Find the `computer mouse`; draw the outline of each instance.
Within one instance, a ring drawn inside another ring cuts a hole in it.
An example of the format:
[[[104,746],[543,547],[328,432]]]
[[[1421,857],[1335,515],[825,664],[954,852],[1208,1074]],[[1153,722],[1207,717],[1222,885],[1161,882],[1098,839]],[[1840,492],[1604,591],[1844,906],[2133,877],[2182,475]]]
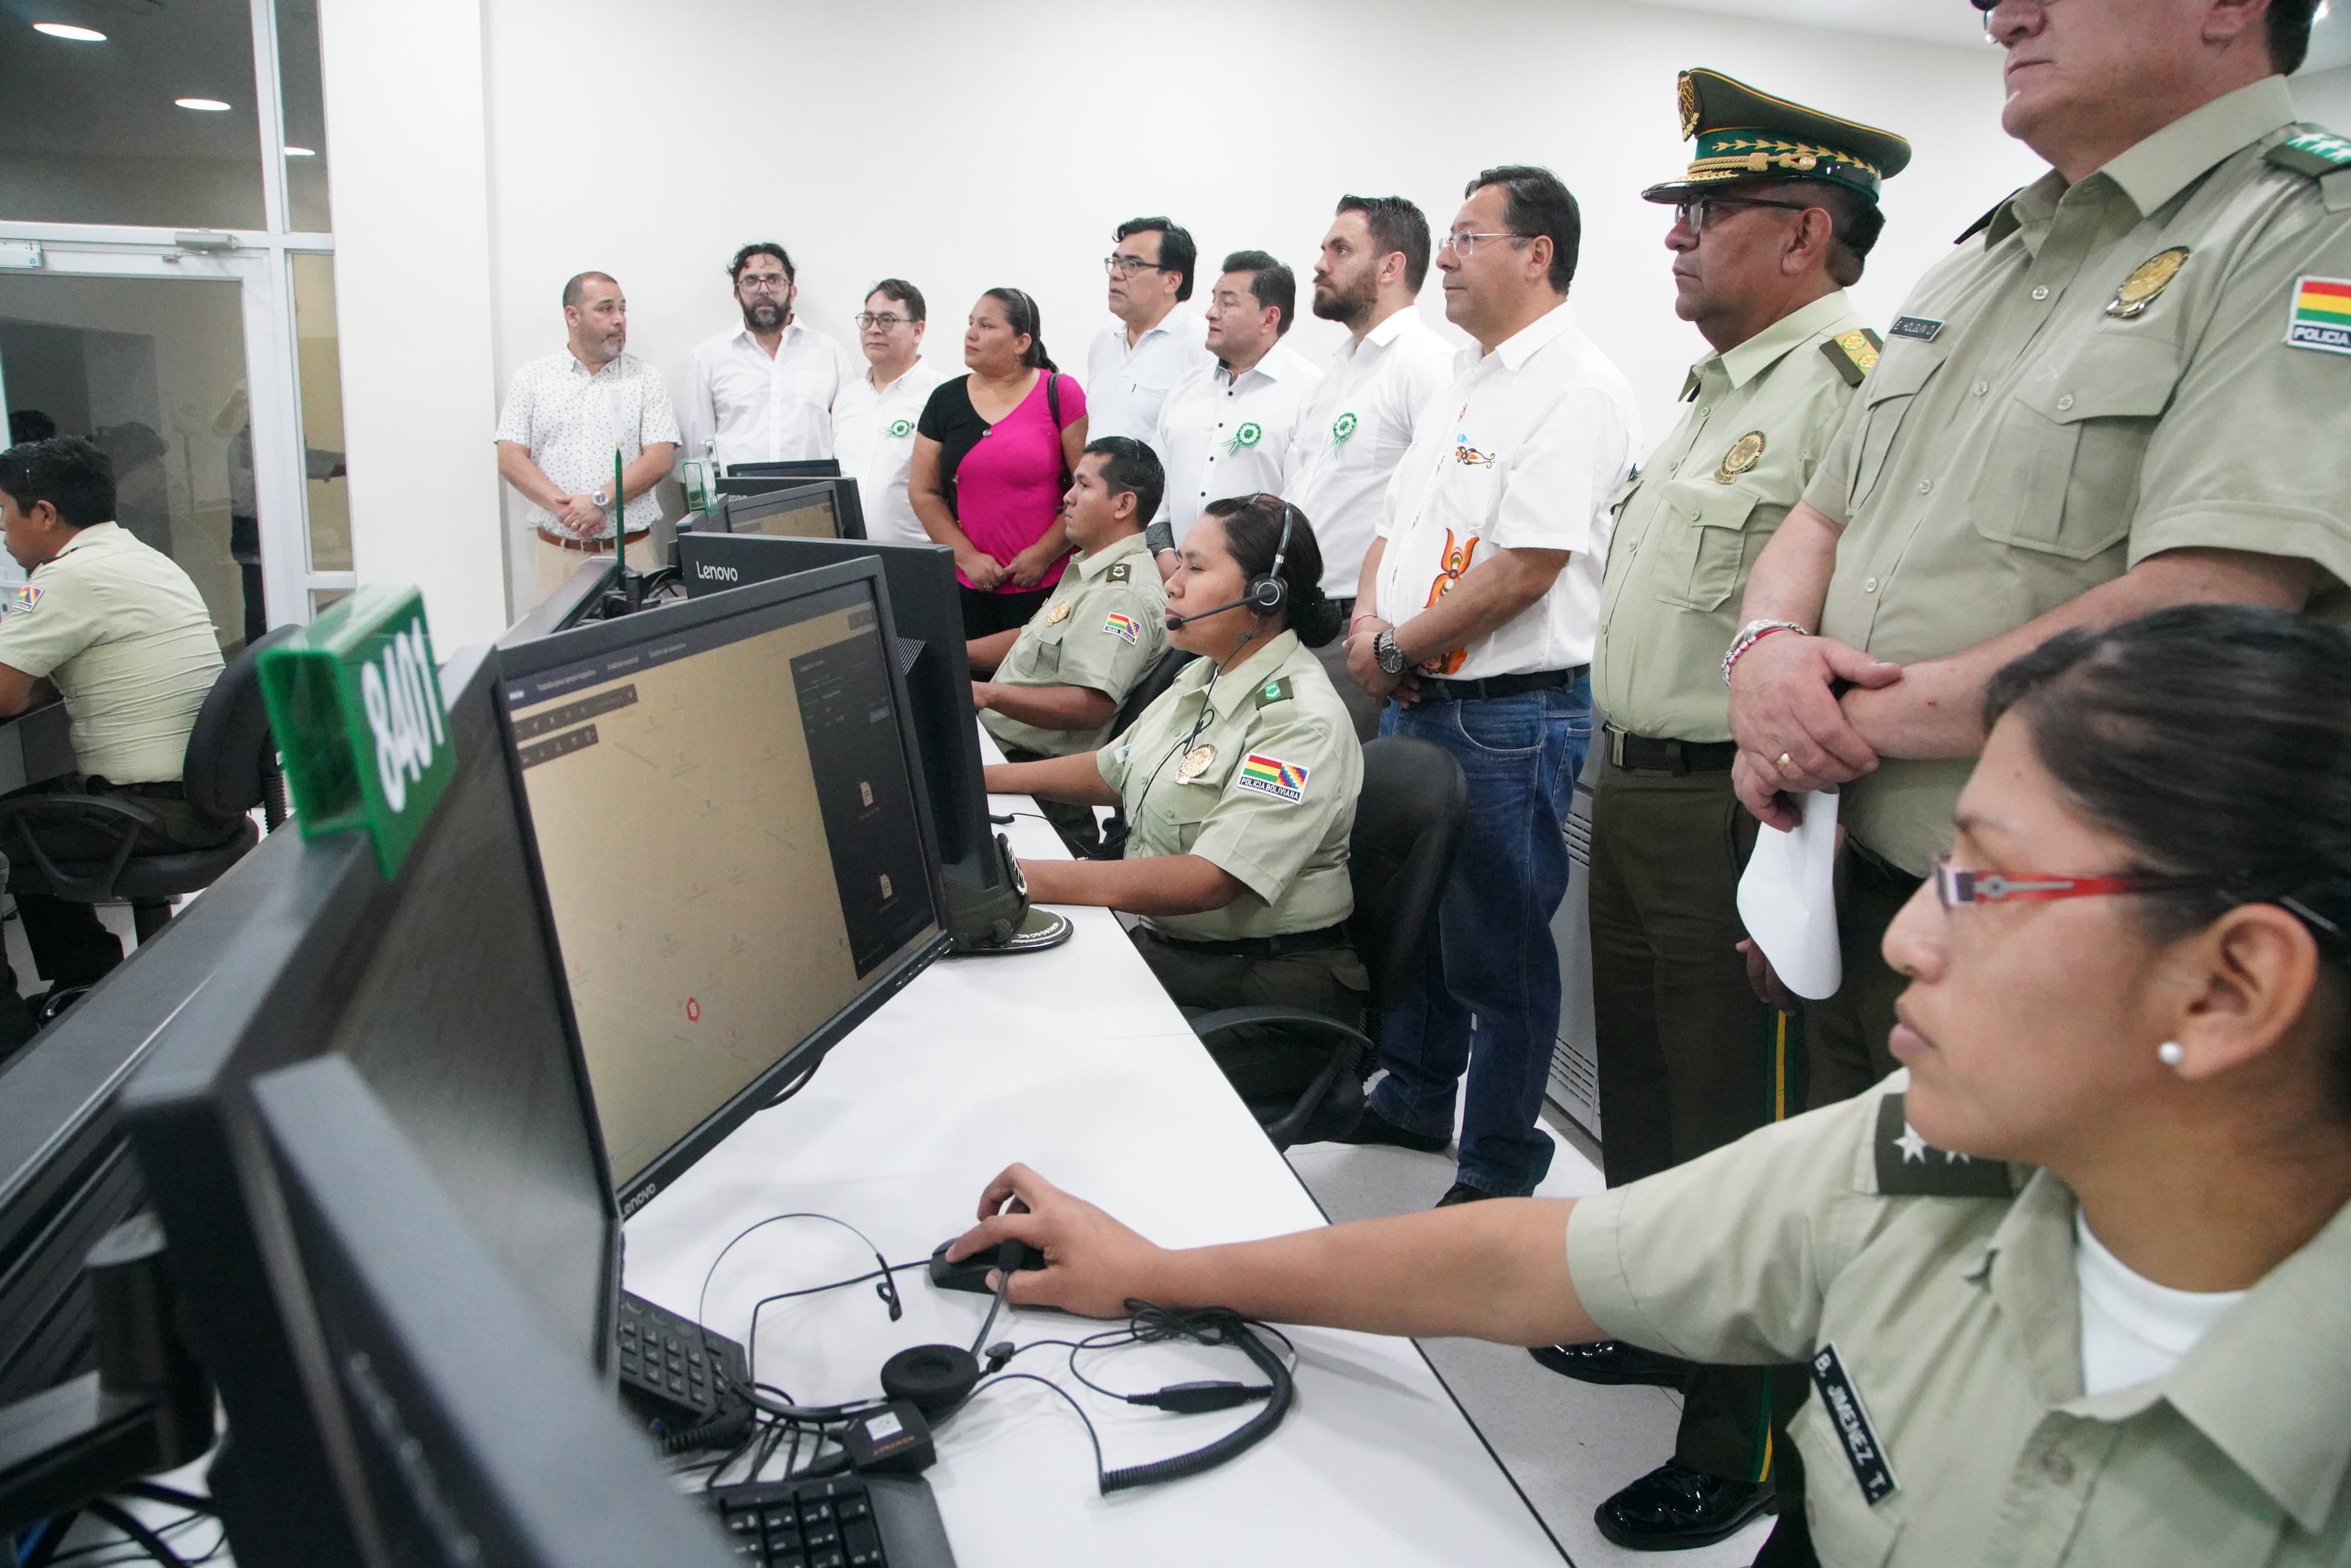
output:
[[[935,1248],[929,1263],[929,1277],[935,1287],[993,1295],[987,1277],[992,1270],[1007,1266],[1006,1260],[1009,1258],[1009,1267],[1019,1270],[1041,1270],[1047,1266],[1043,1253],[1019,1241],[1008,1240],[992,1249],[982,1249],[957,1262],[949,1262],[945,1255],[956,1238],[951,1238]]]

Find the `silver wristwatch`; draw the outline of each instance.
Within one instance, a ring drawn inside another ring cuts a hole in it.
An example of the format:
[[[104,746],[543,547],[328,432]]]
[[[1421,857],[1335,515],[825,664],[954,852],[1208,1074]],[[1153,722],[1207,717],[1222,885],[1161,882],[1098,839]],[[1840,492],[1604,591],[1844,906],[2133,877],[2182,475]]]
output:
[[[611,503],[611,498],[609,493],[599,489],[591,493],[591,500],[600,508],[609,507]]]
[[[1375,634],[1372,648],[1376,664],[1382,672],[1390,675],[1401,675],[1405,668],[1405,655],[1396,642],[1392,629],[1384,629]]]

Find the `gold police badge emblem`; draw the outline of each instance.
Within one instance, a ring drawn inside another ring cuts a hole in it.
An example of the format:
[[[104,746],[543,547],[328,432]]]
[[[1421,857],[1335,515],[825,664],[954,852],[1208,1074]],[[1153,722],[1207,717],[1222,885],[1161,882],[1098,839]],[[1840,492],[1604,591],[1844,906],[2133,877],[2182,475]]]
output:
[[[1681,124],[1681,140],[1690,140],[1697,135],[1700,115],[1700,105],[1697,88],[1689,74],[1686,72],[1680,75],[1678,81],[1678,103]]]
[[[1217,747],[1211,743],[1203,743],[1188,749],[1178,763],[1176,777],[1178,783],[1190,783],[1200,778],[1215,763],[1217,754]]]
[[[2186,246],[2171,247],[2145,261],[2126,278],[2104,311],[2110,318],[2126,319],[2137,318],[2160,296],[2179,272],[2191,253]]]
[[[1713,476],[1718,483],[1727,485],[1734,483],[1737,478],[1753,468],[1766,450],[1767,441],[1765,434],[1760,431],[1752,431],[1739,438],[1725,455]]]
[[[1055,604],[1048,613],[1046,618],[1048,625],[1058,625],[1067,621],[1072,612],[1073,601],[1064,600]]]

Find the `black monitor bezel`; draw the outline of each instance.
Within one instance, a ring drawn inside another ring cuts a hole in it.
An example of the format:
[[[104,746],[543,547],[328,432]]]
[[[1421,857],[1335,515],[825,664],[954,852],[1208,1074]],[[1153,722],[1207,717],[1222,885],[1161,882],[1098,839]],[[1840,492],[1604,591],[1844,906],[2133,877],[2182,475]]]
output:
[[[843,476],[838,457],[826,458],[745,463],[727,465],[720,476],[726,478],[834,478]]]
[[[402,880],[384,881],[370,838],[358,831],[309,841],[292,831],[274,833],[240,867],[249,907],[201,899],[180,921],[235,920],[238,938],[233,961],[187,999],[120,1095],[120,1113],[168,1239],[191,1344],[212,1375],[228,1412],[235,1468],[214,1465],[213,1489],[243,1533],[238,1556],[270,1564],[299,1562],[304,1546],[358,1533],[350,1510],[363,1505],[352,1460],[308,1421],[302,1432],[273,1428],[266,1413],[337,1407],[337,1393],[316,1386],[298,1349],[313,1328],[298,1282],[269,1269],[267,1249],[286,1245],[284,1207],[253,1155],[251,1082],[261,1074],[311,1058],[340,1016],[349,982],[402,894]],[[487,704],[543,940],[558,966],[552,988],[583,1104],[594,1104],[543,880],[489,650],[473,647],[455,653],[440,672],[444,707],[454,713],[471,700]],[[606,1208],[606,1249],[591,1343],[596,1375],[611,1379],[623,1242],[618,1207],[598,1183]],[[591,1113],[587,1125],[593,1157],[609,1169],[599,1124]]]
[[[722,1545],[664,1475],[654,1454],[627,1427],[608,1390],[549,1336],[523,1292],[433,1180],[418,1154],[349,1061],[332,1053],[259,1076],[252,1082],[254,1163],[274,1186],[287,1221],[279,1267],[299,1275],[318,1317],[302,1353],[315,1357],[308,1380],[338,1389],[339,1444],[363,1472],[360,1445],[398,1448],[386,1426],[419,1444],[395,1462],[407,1500],[429,1528],[435,1507],[497,1531],[486,1560],[538,1568],[726,1561]],[[332,1353],[337,1335],[375,1340],[369,1373],[396,1410],[362,1411]],[[366,1511],[370,1531],[381,1531],[381,1498],[371,1489]],[[551,1434],[560,1434],[559,1461],[546,1458]],[[392,1543],[378,1534],[371,1543],[388,1559]]]
[[[960,812],[958,852],[950,857],[940,844],[942,862],[949,877],[984,892],[1000,887],[1005,878],[989,814],[976,712],[970,699],[971,680],[952,551],[944,546],[760,535],[681,534],[676,565],[690,600],[851,559],[869,557],[882,562],[885,584],[916,571],[933,575],[931,612],[952,618],[946,625],[893,623],[895,632],[919,633],[928,657],[935,650],[943,666],[928,678],[934,703],[944,701],[950,710],[935,719],[940,733],[931,737],[950,752],[943,760],[949,776],[939,779],[925,756],[935,830],[940,826],[942,800]],[[693,571],[693,558],[743,556],[753,558],[771,553],[782,560],[795,556],[829,558],[811,564],[799,560],[720,589],[703,586]],[[911,596],[893,594],[893,616]]]
[[[500,644],[530,641],[578,624],[599,609],[604,593],[621,586],[625,562],[619,557],[590,556],[576,568],[561,585],[518,618],[498,639]]]
[[[822,1024],[614,1190],[622,1217],[632,1216],[757,1112],[774,1103],[779,1092],[811,1071],[862,1021],[952,946],[951,915],[909,694],[894,657],[883,658],[898,722],[900,748],[910,779],[936,929]],[[756,617],[768,624],[746,626],[743,636],[791,623],[789,612],[801,601],[862,586],[876,606],[886,650],[896,635],[882,563],[869,554],[834,566],[754,585],[733,593],[654,606],[619,621],[590,623],[525,644],[498,649],[499,714],[509,748],[515,745],[509,688],[515,680],[591,660],[734,617]]]
[[[728,489],[743,481],[721,480],[716,483],[720,504],[704,514],[716,522],[718,528],[704,531],[747,532],[742,522],[805,506],[819,490],[827,493],[834,521],[835,538],[863,539],[865,533],[862,510],[854,478],[838,477],[796,483],[785,482],[777,487],[755,490]]]

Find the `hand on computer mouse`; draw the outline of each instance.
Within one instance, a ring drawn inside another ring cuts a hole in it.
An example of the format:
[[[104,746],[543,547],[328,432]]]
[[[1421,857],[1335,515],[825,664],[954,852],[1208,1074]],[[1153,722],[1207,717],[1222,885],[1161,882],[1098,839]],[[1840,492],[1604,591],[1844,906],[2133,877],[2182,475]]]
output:
[[[1018,1240],[1044,1254],[1044,1270],[1016,1271],[1008,1298],[1014,1304],[1051,1306],[1092,1318],[1125,1317],[1129,1299],[1149,1300],[1169,1306],[1186,1304],[1164,1299],[1165,1253],[1092,1205],[1061,1191],[1028,1167],[1016,1163],[987,1186],[979,1207],[980,1222],[948,1247],[946,1257],[954,1262],[1008,1239]]]

